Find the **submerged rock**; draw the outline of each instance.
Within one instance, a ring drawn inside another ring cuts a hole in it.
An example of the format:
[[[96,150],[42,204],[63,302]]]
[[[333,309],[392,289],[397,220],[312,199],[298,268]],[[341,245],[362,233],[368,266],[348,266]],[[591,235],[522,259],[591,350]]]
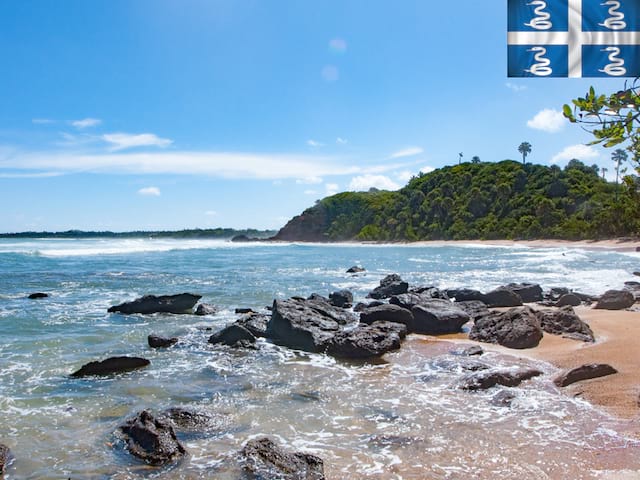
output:
[[[216,314],[218,310],[216,306],[212,304],[203,303],[199,303],[194,313],[196,315],[201,316],[212,315]]]
[[[248,478],[256,480],[262,479],[295,480],[325,480],[323,459],[314,455],[297,452],[293,453],[286,452],[271,439],[267,437],[262,437],[247,442],[240,453],[240,459],[244,472],[250,476]]]
[[[452,353],[456,355],[465,356],[479,356],[485,354],[484,350],[480,346],[476,345],[473,345],[460,350],[454,350]]]
[[[464,324],[471,320],[470,316],[464,311],[456,306],[448,300],[432,299],[413,306],[411,312],[414,318],[413,331],[420,334],[435,335],[459,332]]]
[[[151,362],[146,359],[138,357],[132,357],[122,356],[120,357],[111,357],[101,361],[96,361],[85,364],[78,370],[70,375],[73,377],[96,376],[102,376],[117,373],[126,372],[148,366]]]
[[[36,292],[29,295],[28,294],[28,299],[37,299],[48,298],[49,296],[49,294],[40,292]]]
[[[609,290],[602,295],[594,308],[596,309],[619,310],[631,307],[635,302],[635,298],[633,294],[626,290]]]
[[[377,287],[367,295],[368,298],[381,299],[388,298],[392,296],[402,294],[408,292],[408,283],[402,280],[400,276],[396,274],[391,274],[382,279],[379,286]]]
[[[336,334],[327,345],[326,353],[336,357],[361,359],[365,358],[378,357],[390,351],[399,349],[401,345],[401,338],[398,332],[388,327],[388,325],[380,325],[376,323],[372,325],[361,324],[354,328],[349,330],[344,330]]]
[[[461,380],[460,388],[464,390],[482,390],[491,388],[497,385],[512,387],[518,386],[521,382],[543,374],[541,371],[529,368],[521,368],[516,370],[487,370],[468,375]]]
[[[151,348],[166,348],[172,346],[178,342],[178,337],[166,337],[150,334],[148,337],[148,343]]]
[[[194,306],[202,296],[187,293],[182,294],[161,296],[147,295],[130,302],[125,302],[119,305],[113,306],[108,309],[108,313],[139,314],[168,313],[180,314],[187,313],[192,313]]]
[[[0,444],[0,475],[1,477],[5,470],[11,459],[11,452],[9,448],[5,445],[4,444]]]
[[[493,396],[490,402],[492,405],[500,407],[511,407],[513,401],[516,397],[516,394],[514,392],[504,389],[497,393]]]
[[[237,348],[239,347],[244,348],[249,347],[255,344],[256,338],[251,332],[241,325],[233,324],[210,336],[208,342],[212,344],[221,344]]]
[[[594,335],[588,324],[582,321],[575,313],[571,306],[565,306],[558,310],[544,310],[536,312],[536,314],[544,331],[551,334],[560,335],[564,337],[587,342],[595,342]]]
[[[472,340],[489,343],[496,343],[505,346],[509,348],[520,349],[532,348],[538,345],[543,336],[543,332],[540,323],[533,310],[527,306],[523,308],[513,308],[505,312],[495,312],[481,318],[476,321],[469,334],[469,338]]]
[[[385,304],[369,308],[362,311],[360,315],[360,322],[367,324],[372,324],[373,322],[380,321],[392,322],[405,325],[409,332],[413,331],[413,322],[414,324],[413,314],[408,310],[397,305]]]
[[[148,411],[144,410],[120,427],[127,443],[127,448],[131,454],[152,465],[163,465],[177,461],[186,455],[186,450],[178,440],[171,424],[162,420],[154,418]]]
[[[553,382],[559,387],[565,387],[571,384],[581,381],[611,375],[619,372],[614,368],[607,364],[586,364],[566,372],[556,378]]]
[[[172,423],[174,427],[180,431],[187,431],[192,432],[208,430],[217,426],[218,425],[210,415],[194,410],[177,407],[173,407],[162,412],[162,417],[167,419]]]

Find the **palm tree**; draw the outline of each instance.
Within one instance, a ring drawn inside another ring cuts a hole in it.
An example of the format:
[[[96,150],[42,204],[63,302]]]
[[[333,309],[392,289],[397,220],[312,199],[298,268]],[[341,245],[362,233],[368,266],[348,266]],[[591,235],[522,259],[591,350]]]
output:
[[[461,164],[461,161],[463,157],[463,153],[461,151],[459,154],[459,164]]]
[[[616,166],[616,193],[615,197],[617,201],[618,193],[618,188],[620,168],[621,164],[627,160],[628,156],[626,151],[622,149],[616,149],[612,154],[612,159]]]
[[[530,153],[531,153],[532,148],[530,143],[525,141],[526,142],[523,142],[519,145],[518,150],[522,155],[523,159],[523,166],[526,162],[526,156]]]
[[[481,162],[480,157],[476,155],[477,156],[473,156],[471,160],[472,163],[476,164]]]
[[[608,171],[609,170],[605,167],[603,167],[601,168],[602,174],[602,178],[605,179],[605,175]]]

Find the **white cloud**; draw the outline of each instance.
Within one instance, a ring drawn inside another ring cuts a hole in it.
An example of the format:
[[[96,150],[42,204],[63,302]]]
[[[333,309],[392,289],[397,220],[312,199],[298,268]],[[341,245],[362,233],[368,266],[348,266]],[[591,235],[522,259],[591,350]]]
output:
[[[137,193],[143,196],[160,196],[161,194],[159,187],[155,187],[151,186],[153,187],[147,187],[139,189]]]
[[[564,161],[568,161],[574,158],[583,161],[599,158],[599,154],[597,150],[590,146],[579,144],[566,147],[549,161],[553,164],[557,164]]]
[[[304,193],[306,195],[316,195],[319,193],[315,190],[305,190]]]
[[[389,158],[393,159],[398,158],[413,156],[423,153],[425,151],[420,147],[408,147],[401,150],[395,152],[391,154]]]
[[[524,85],[520,85],[509,82],[505,83],[506,87],[514,91],[515,92],[519,92],[527,89],[528,88]]]
[[[61,172],[39,172],[37,173],[0,173],[0,178],[45,178],[56,177],[64,174]]]
[[[340,145],[344,145],[348,143],[348,140],[344,139],[340,137],[337,137],[336,139],[336,143]]]
[[[309,139],[306,144],[312,147],[320,147],[324,146],[324,144],[320,142],[316,141],[312,139]]]
[[[204,212],[205,215],[208,216],[212,217],[213,216],[217,216],[218,214],[218,212],[213,210],[209,210]]]
[[[336,194],[339,190],[339,185],[335,183],[329,183],[325,184],[326,195],[329,196]]]
[[[371,188],[375,188],[383,190],[396,190],[401,187],[388,177],[381,175],[375,175],[367,174],[360,176],[354,177],[349,184],[349,191],[366,191]]]
[[[566,124],[568,122],[561,112],[553,109],[543,109],[535,115],[532,119],[527,122],[527,126],[533,129],[541,130],[546,132],[553,133],[559,132]]]
[[[319,184],[323,183],[323,179],[320,177],[314,176],[310,176],[312,177],[308,177],[296,179],[296,184],[310,184],[308,185],[315,184]]]
[[[406,170],[396,173],[396,175],[395,175],[398,180],[404,183],[408,182],[415,174],[410,171]]]
[[[343,39],[339,38],[335,38],[331,40],[330,39],[329,46],[330,50],[331,50],[338,53],[344,53],[347,49],[347,42]]]
[[[99,119],[93,118],[84,118],[86,119],[76,120],[71,122],[71,125],[75,127],[75,128],[82,129],[96,126],[101,124],[103,122]]]
[[[430,166],[425,166],[420,169],[420,172],[425,173],[429,173],[435,170],[435,168]]]
[[[51,124],[55,123],[55,121],[51,119],[43,118],[35,118],[31,120],[33,124]]]
[[[334,82],[338,80],[339,78],[339,71],[337,67],[333,65],[327,65],[322,68],[321,73],[322,76],[325,81],[330,82]]]
[[[163,148],[169,146],[173,141],[169,139],[161,138],[153,134],[148,133],[140,134],[114,133],[100,136],[107,143],[111,144],[110,150],[115,151],[138,147],[149,146],[153,146]]]

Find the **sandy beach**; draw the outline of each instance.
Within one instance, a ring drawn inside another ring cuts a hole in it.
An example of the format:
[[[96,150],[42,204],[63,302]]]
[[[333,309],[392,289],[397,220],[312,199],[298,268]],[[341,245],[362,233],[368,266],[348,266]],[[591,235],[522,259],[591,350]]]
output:
[[[546,239],[532,240],[457,240],[435,241],[421,241],[412,243],[416,245],[432,246],[441,245],[474,245],[497,246],[520,246],[534,248],[577,248],[591,250],[607,250],[623,252],[635,252],[637,247],[640,247],[640,240],[636,239],[621,238],[619,239],[595,240],[581,240],[577,241],[573,240]]]

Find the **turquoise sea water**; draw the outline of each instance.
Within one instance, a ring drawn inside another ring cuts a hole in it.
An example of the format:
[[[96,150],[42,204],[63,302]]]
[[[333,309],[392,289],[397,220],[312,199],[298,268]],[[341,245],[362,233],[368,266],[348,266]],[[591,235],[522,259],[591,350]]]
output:
[[[524,247],[250,244],[197,240],[0,240],[0,442],[9,445],[16,458],[5,478],[236,478],[226,465],[247,439],[264,434],[273,435],[288,447],[316,453],[325,459],[328,478],[443,478],[602,478],[608,470],[640,470],[640,446],[624,434],[622,425],[586,403],[563,396],[548,381],[554,367],[542,365],[548,375],[519,388],[512,409],[492,405],[493,392],[470,394],[454,388],[462,372],[448,342],[427,342],[418,336],[409,340],[400,352],[388,355],[386,363],[352,364],[317,355],[295,352],[263,342],[257,352],[242,352],[207,346],[208,328],[218,329],[235,320],[235,307],[263,308],[277,298],[350,289],[360,301],[387,273],[398,273],[413,285],[463,286],[485,290],[513,281],[538,282],[544,287],[563,286],[594,294],[622,286],[638,268],[640,254],[560,248],[533,249]],[[215,425],[205,433],[180,433],[190,456],[170,469],[148,468],[128,455],[114,431],[127,418],[145,407],[156,412],[175,406],[197,409],[212,416]],[[107,307],[146,294],[170,294],[193,292],[221,308],[215,316],[157,315],[152,316],[108,314]],[[71,379],[68,375],[86,362],[117,355],[136,355],[151,359],[150,368],[101,379]],[[151,332],[182,338],[174,348],[154,351],[148,348],[145,337]],[[511,365],[522,361],[488,353],[490,363]],[[366,266],[367,273],[355,276],[344,271],[355,264]],[[49,292],[50,298],[38,300],[25,299],[32,292]]]

